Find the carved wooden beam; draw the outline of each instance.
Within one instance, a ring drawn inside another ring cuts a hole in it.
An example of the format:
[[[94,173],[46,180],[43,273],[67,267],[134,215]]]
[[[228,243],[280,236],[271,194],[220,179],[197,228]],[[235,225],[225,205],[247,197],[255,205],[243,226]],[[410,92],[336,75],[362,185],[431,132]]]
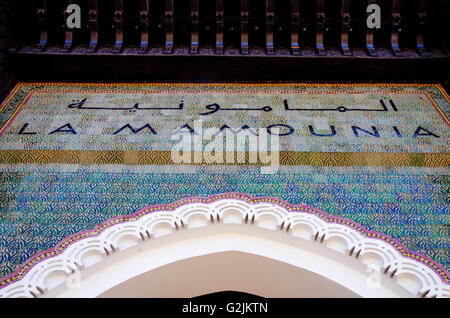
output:
[[[191,35],[190,52],[191,54],[195,54],[199,53],[199,7],[198,0],[191,0]]]
[[[99,28],[98,19],[98,0],[89,0],[89,17],[88,15],[89,22],[90,36],[90,40],[89,47],[87,51],[88,53],[92,53],[96,51],[98,46],[98,32]]]
[[[241,0],[241,54],[249,54],[248,29],[248,27],[249,11],[248,0]]]
[[[395,56],[404,56],[404,55],[401,51],[399,41],[399,34],[402,30],[401,29],[402,18],[401,14],[401,10],[402,0],[392,0],[391,5],[391,40],[391,47],[393,52]]]
[[[274,43],[274,14],[275,16],[274,7],[274,0],[266,0],[266,54],[271,55],[275,54]]]
[[[344,55],[349,56],[353,55],[350,49],[349,42],[349,37],[351,29],[351,24],[350,26],[351,19],[350,12],[351,4],[351,0],[342,0],[341,13],[341,48]]]
[[[223,54],[224,46],[224,37],[223,33],[224,25],[224,11],[223,0],[216,0],[216,42],[215,53],[218,54]]]
[[[64,19],[65,39],[64,46],[62,50],[62,52],[68,52],[72,49],[73,43],[73,29],[70,29],[67,25],[67,20],[70,15],[72,12],[67,9],[70,4],[72,4],[72,0],[67,0],[65,4],[66,5],[65,9],[63,13]]]
[[[300,18],[299,5],[299,0],[291,0],[291,50],[293,55],[300,55],[299,36],[299,22]]]
[[[174,28],[174,20],[173,22],[174,15],[174,11],[173,0],[165,0],[165,27],[166,35],[164,53],[168,54],[172,53],[173,50],[174,38],[173,32]]]
[[[37,46],[37,50],[41,51],[45,50],[48,44],[48,16],[47,5],[46,0],[40,0],[38,4],[38,8],[36,13],[38,18],[38,24],[40,32],[40,37],[39,42]]]
[[[149,27],[150,11],[149,0],[140,0],[140,18],[139,16],[140,23],[140,27],[141,35],[139,52],[142,53],[146,53],[149,48]]]
[[[115,38],[115,43],[113,52],[117,53],[122,51],[124,43],[124,29],[123,31],[124,23],[123,4],[123,0],[115,0],[115,9],[113,19],[115,30],[116,37]]]
[[[366,47],[367,51],[370,56],[376,56],[378,55],[375,49],[374,34],[374,29],[367,27],[367,24],[366,26],[366,38],[365,36],[366,42]],[[377,4],[376,1],[377,0],[368,0],[368,5]],[[366,13],[366,21],[364,21],[365,24],[371,13],[367,12]]]
[[[325,0],[317,0],[316,15],[316,47],[318,54],[322,56],[326,55],[326,53],[324,45],[324,41],[325,19]]]

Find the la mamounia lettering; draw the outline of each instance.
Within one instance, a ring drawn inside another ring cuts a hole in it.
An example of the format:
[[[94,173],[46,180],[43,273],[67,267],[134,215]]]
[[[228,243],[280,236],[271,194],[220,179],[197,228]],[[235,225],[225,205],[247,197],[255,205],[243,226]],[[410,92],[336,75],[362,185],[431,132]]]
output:
[[[307,134],[318,137],[331,137],[338,136],[342,131],[347,130],[356,138],[367,136],[377,138],[390,137],[395,136],[399,138],[408,137],[416,138],[421,137],[426,137],[441,138],[438,134],[423,126],[419,126],[412,130],[407,131],[403,130],[396,126],[392,126],[388,128],[384,127],[382,131],[374,125],[366,126],[362,127],[354,125],[344,125],[340,127],[330,124],[327,131],[316,129],[314,125],[307,125],[306,129],[302,131],[294,128],[286,124],[273,124],[268,126],[264,127],[269,135],[286,136],[292,135],[297,132],[302,135]],[[34,130],[30,123],[24,123],[17,133],[19,135],[30,135],[45,134],[52,135],[56,134],[75,135],[79,134],[83,129],[69,123],[63,125],[55,129],[44,131]],[[126,134],[143,134],[158,135],[158,128],[148,124],[140,126],[127,123],[111,133],[111,135]],[[232,127],[227,124],[224,124],[217,128],[216,136],[226,131],[235,134],[243,132],[254,135],[258,135],[257,129],[246,124],[239,127]],[[173,135],[185,134],[198,135],[194,125],[186,123],[183,125],[174,129]]]

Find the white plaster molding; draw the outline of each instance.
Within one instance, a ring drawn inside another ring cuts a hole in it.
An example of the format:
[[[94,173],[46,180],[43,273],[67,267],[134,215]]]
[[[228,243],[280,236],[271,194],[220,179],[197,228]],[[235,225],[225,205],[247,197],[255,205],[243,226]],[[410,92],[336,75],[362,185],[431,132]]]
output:
[[[207,203],[194,200],[190,203],[180,204],[171,211],[153,211],[149,212],[149,208],[141,210],[141,215],[123,223],[114,224],[100,231],[98,235],[80,239],[69,244],[60,253],[36,263],[18,279],[0,289],[0,297],[39,297],[48,293],[61,284],[67,282],[72,274],[90,268],[95,264],[107,260],[110,255],[123,253],[130,248],[166,237],[175,232],[210,227],[212,231],[217,224],[245,224],[290,236],[302,242],[309,242],[327,247],[329,251],[334,251],[342,254],[352,261],[361,262],[367,266],[380,268],[382,275],[388,276],[398,284],[407,289],[413,297],[450,297],[450,287],[432,267],[413,258],[402,255],[395,246],[381,239],[370,237],[350,226],[327,221],[318,214],[327,215],[319,210],[304,206],[297,212],[289,211],[287,203],[275,199],[262,201],[248,201],[253,198],[239,199],[233,196],[216,198]]]

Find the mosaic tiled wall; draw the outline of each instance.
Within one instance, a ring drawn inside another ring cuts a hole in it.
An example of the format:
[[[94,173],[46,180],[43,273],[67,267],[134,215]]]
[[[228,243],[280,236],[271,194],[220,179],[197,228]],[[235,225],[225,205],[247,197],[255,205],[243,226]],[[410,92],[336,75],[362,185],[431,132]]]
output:
[[[30,256],[54,246],[65,237],[90,228],[112,217],[132,213],[151,204],[169,203],[182,198],[230,192],[246,193],[252,196],[270,196],[280,198],[294,204],[306,204],[323,210],[332,215],[346,217],[371,230],[384,233],[398,240],[409,249],[426,256],[450,270],[449,241],[449,128],[448,113],[450,109],[448,98],[440,87],[435,85],[163,85],[20,84],[3,105],[0,118],[0,276],[8,275]],[[176,165],[171,160],[170,151],[174,143],[170,136],[175,132],[195,133],[195,121],[200,119],[205,127],[242,129],[248,128],[280,128],[281,166],[275,174],[262,174],[257,165]]]

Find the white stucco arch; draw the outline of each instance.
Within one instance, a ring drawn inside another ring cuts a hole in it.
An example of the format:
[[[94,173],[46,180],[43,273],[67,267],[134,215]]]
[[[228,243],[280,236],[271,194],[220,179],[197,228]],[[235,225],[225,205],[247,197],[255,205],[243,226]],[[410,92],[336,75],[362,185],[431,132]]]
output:
[[[207,201],[189,200],[170,209],[166,206],[143,209],[130,219],[120,218],[101,228],[95,236],[76,237],[63,251],[39,262],[24,274],[22,278],[0,289],[0,297],[104,297],[108,296],[127,297],[185,297],[226,290],[242,291],[266,297],[331,297],[335,296],[388,297],[449,297],[450,289],[437,272],[425,264],[403,255],[387,241],[364,235],[345,222],[337,223],[308,207],[300,207],[294,213],[287,204],[270,199],[249,201],[242,197],[225,196]]]
[[[411,294],[388,277],[381,277],[383,288],[367,288],[368,272],[363,263],[329,249],[320,243],[311,244],[299,244],[299,239],[285,234],[262,229],[249,225],[225,225],[221,224],[207,229],[199,229],[177,233],[157,243],[147,242],[148,246],[130,248],[128,252],[119,253],[81,273],[80,288],[68,288],[66,283],[45,295],[49,297],[191,297],[226,290],[240,291],[268,297],[411,297]]]

